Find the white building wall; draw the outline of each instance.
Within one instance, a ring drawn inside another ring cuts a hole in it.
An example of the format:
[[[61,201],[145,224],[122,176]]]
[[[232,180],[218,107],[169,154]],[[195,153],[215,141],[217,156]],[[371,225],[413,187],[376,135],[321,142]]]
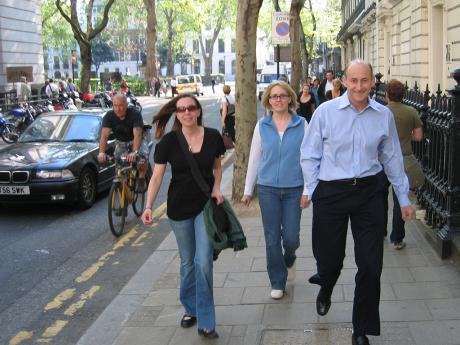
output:
[[[7,67],[11,67],[32,66],[34,84],[44,82],[44,78],[42,38],[41,17],[39,0],[0,0],[0,88],[7,90],[13,88],[13,83],[7,83]]]

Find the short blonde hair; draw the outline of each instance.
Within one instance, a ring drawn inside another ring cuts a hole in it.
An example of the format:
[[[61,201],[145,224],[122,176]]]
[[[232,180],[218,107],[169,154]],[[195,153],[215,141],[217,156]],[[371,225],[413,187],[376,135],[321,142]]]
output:
[[[231,89],[229,85],[225,85],[224,84],[223,89],[224,94],[228,95],[229,93],[230,95]]]
[[[289,95],[290,99],[289,105],[289,109],[293,111],[296,111],[297,107],[297,96],[293,89],[291,88],[289,84],[283,81],[278,80],[273,82],[265,89],[265,90],[262,96],[262,103],[265,108],[270,109],[271,109],[271,104],[269,103],[269,99],[271,91],[275,86],[278,86],[282,88]]]
[[[332,82],[333,86],[338,86],[339,88],[342,84],[340,80],[338,79],[334,79]]]

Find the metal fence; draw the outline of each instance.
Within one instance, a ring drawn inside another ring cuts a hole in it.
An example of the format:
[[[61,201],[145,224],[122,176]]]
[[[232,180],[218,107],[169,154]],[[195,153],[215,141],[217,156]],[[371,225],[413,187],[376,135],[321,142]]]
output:
[[[457,84],[453,89],[447,91],[444,95],[439,86],[437,92],[431,93],[428,86],[422,91],[417,84],[411,89],[406,85],[406,92],[403,103],[416,109],[420,116],[423,125],[424,137],[421,142],[413,142],[413,148],[414,154],[421,164],[426,177],[424,185],[416,191],[417,201],[426,211],[425,218],[427,224],[432,227],[436,246],[442,258],[446,258],[452,255],[452,238],[460,234],[460,67],[454,73],[454,78]],[[376,91],[374,97],[379,103],[386,104],[385,95],[386,84],[381,81],[382,76],[379,72],[376,76]]]

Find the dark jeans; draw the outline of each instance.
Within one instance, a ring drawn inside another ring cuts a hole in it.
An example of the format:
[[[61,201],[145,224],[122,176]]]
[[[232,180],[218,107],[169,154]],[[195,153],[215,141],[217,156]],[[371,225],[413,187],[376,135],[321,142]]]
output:
[[[346,240],[349,220],[354,241],[355,259],[358,271],[355,277],[355,290],[352,321],[355,334],[362,335],[380,335],[379,303],[380,297],[380,277],[382,272],[384,215],[383,209],[382,186],[378,176],[370,182],[360,185],[354,185],[333,181],[320,181],[312,196],[313,208],[313,220],[312,237],[313,251],[317,264],[318,273],[321,278],[321,285],[324,290],[331,293],[340,275],[345,255]]]
[[[225,128],[228,133],[234,142],[235,142],[235,116],[226,116],[225,119]]]

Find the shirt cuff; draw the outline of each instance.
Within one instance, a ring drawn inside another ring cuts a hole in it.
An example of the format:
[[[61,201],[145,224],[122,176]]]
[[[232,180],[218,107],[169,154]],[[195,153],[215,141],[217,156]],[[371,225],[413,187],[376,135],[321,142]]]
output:
[[[400,207],[404,207],[409,206],[411,205],[410,201],[407,195],[405,194],[397,194],[398,201],[400,205]]]

